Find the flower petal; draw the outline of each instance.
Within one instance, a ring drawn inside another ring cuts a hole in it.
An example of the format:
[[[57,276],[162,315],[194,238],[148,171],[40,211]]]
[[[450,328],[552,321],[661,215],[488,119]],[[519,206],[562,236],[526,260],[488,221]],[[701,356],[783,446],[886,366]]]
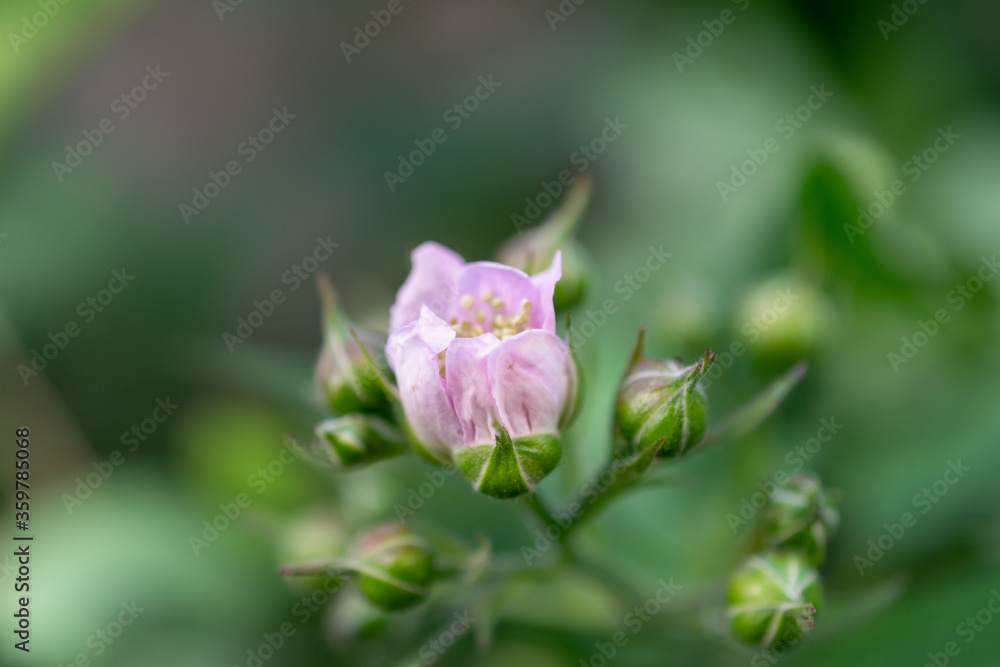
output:
[[[450,303],[455,300],[457,278],[465,263],[461,256],[445,247],[433,242],[424,242],[411,253],[412,270],[397,294],[396,301],[390,311],[390,333],[417,319],[423,305],[427,305],[435,314],[443,316],[447,313]]]
[[[561,412],[566,401],[569,381],[568,364],[572,363],[567,345],[553,333],[536,329],[526,331],[506,339],[490,353],[487,366],[492,391],[502,423],[514,438],[534,434],[556,434]]]
[[[555,310],[553,304],[555,285],[562,278],[561,265],[561,251],[556,250],[552,263],[549,268],[531,277],[532,282],[538,291],[538,301],[535,305],[531,322],[532,327],[543,329],[551,333],[555,333]]]
[[[490,353],[502,344],[492,333],[473,338],[456,338],[449,346],[446,353],[446,388],[462,430],[463,445],[495,443],[496,433],[492,423],[499,417],[493,396],[487,370],[487,360]]]
[[[449,461],[451,448],[461,444],[461,428],[446,391],[445,379],[441,377],[438,355],[447,345],[447,335],[440,328],[445,327],[454,337],[454,331],[425,307],[421,319],[401,328],[390,336],[386,350],[389,363],[395,373],[404,410],[415,435],[433,456],[442,461]]]

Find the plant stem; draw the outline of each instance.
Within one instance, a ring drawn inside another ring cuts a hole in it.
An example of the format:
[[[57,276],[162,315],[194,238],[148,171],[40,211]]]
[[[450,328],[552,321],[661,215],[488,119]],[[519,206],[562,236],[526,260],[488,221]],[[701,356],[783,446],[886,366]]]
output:
[[[547,527],[551,527],[562,533],[564,529],[538,497],[536,493],[530,492],[525,497],[526,504],[542,521]]]
[[[599,481],[606,473],[612,475],[613,481],[585,499],[581,498],[573,503],[579,506],[579,510],[573,514],[575,520],[562,531],[560,540],[564,542],[576,528],[595,515],[608,503],[618,495],[632,486],[641,478],[613,470],[613,461],[608,463],[601,472],[593,477]]]

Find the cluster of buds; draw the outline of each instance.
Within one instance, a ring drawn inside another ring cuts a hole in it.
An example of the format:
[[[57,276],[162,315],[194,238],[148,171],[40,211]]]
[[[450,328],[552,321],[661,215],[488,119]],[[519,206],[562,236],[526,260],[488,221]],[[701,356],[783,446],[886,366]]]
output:
[[[761,536],[755,553],[746,558],[730,580],[728,600],[728,612],[734,635],[744,642],[757,644],[766,649],[787,648],[795,644],[814,623],[814,617],[822,603],[822,593],[818,569],[825,561],[827,542],[839,523],[839,514],[827,498],[819,479],[815,474],[806,472],[793,476],[787,483],[772,490],[760,527]]]
[[[412,251],[412,267],[390,310],[387,337],[353,326],[340,308],[330,283],[321,277],[324,343],[315,375],[320,393],[335,416],[317,424],[310,458],[329,467],[354,468],[413,451],[432,464],[460,471],[475,491],[502,500],[528,495],[526,504],[550,524],[557,521],[532,492],[559,464],[563,451],[563,435],[577,409],[580,395],[580,373],[567,341],[556,334],[557,313],[580,301],[586,289],[583,255],[571,237],[589,196],[589,181],[583,179],[551,219],[511,240],[498,252],[498,261],[467,262],[450,248],[428,241]],[[727,600],[733,632],[740,640],[770,646],[799,640],[821,603],[818,569],[825,557],[827,542],[839,519],[816,477],[803,473],[772,493],[761,525],[765,536],[732,577]],[[677,459],[702,444],[749,427],[772,410],[804,370],[793,370],[734,420],[727,420],[706,435],[708,404],[701,382],[716,359],[709,349],[694,365],[645,356],[642,329],[629,360],[614,405],[614,439],[609,466],[612,479],[586,507],[589,512],[638,481],[658,459]],[[352,622],[340,625],[358,630],[378,624],[378,615],[410,608],[426,600],[436,579],[462,571],[471,582],[485,569],[487,556],[465,555],[462,568],[440,567],[449,550],[398,523],[363,530],[350,546],[331,548],[336,554],[282,570],[286,573],[354,579],[357,589],[340,610]]]
[[[316,384],[326,405],[340,416],[319,422],[315,429],[315,438],[311,451],[313,460],[338,468],[357,467],[406,452],[406,438],[397,421],[391,402],[392,397],[384,386],[385,379],[374,365],[373,355],[384,356],[385,338],[374,332],[354,326],[339,306],[333,288],[324,274],[317,279],[322,301],[324,342],[316,369]]]
[[[563,250],[575,247],[571,235],[589,196],[589,181],[584,181],[550,220],[516,237],[499,252],[500,262],[465,262],[458,254],[436,243],[425,243],[412,252],[412,270],[391,307],[388,338],[353,325],[340,307],[330,281],[321,275],[318,282],[323,308],[324,343],[316,369],[316,383],[325,405],[337,415],[317,424],[308,459],[325,466],[346,470],[394,457],[411,449],[435,465],[455,465],[478,492],[498,498],[513,498],[529,492],[556,467],[562,456],[561,432],[571,419],[578,400],[578,369],[566,342],[555,334],[557,301],[560,309],[578,301],[583,292],[583,269],[576,253],[570,260],[574,272],[567,290],[563,269]],[[384,611],[397,611],[423,602],[436,575],[434,550],[427,541],[399,524],[368,529],[340,555],[282,569],[285,574],[355,576],[359,596]]]

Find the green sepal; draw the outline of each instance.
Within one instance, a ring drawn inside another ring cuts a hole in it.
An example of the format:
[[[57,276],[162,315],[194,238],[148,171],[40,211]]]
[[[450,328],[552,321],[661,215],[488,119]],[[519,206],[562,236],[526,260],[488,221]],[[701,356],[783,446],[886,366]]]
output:
[[[500,499],[513,498],[530,492],[536,484],[553,470],[561,459],[562,449],[558,436],[551,434],[537,434],[512,439],[508,432],[502,426],[496,425],[497,434],[495,443],[469,446],[456,452],[455,461],[460,471],[473,485],[478,492]]]

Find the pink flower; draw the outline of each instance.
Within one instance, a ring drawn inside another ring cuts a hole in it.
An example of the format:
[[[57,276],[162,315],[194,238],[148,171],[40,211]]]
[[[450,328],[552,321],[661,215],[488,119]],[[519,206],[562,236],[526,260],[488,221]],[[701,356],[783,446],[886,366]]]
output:
[[[429,454],[443,463],[454,459],[481,491],[505,497],[525,492],[554,467],[560,457],[559,428],[569,416],[576,398],[576,370],[566,343],[555,334],[554,288],[561,276],[560,256],[557,252],[549,269],[531,277],[519,270],[492,262],[465,263],[459,255],[435,243],[424,243],[412,253],[413,268],[392,306],[387,356],[397,378],[401,401],[412,431]]]

